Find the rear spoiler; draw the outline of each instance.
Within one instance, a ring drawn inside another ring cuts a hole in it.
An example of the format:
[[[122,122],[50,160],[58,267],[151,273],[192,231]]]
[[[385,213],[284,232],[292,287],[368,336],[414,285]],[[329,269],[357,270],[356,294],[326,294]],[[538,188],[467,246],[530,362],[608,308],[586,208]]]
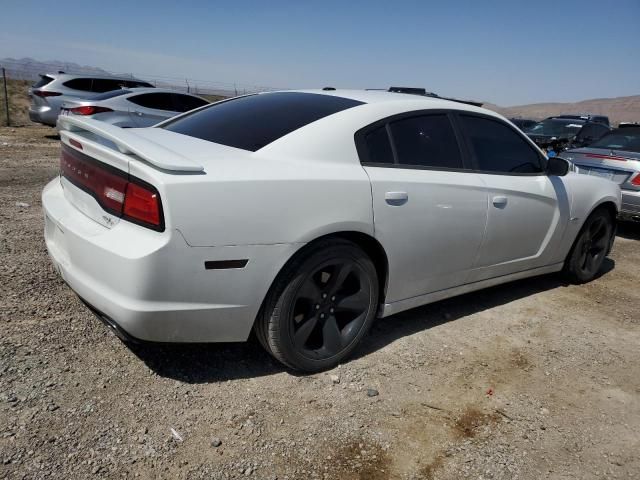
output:
[[[155,142],[139,136],[133,132],[123,128],[95,120],[76,118],[69,116],[59,116],[57,126],[59,131],[76,132],[88,132],[107,140],[113,143],[119,152],[128,155],[134,155],[148,163],[160,169],[172,171],[191,172],[204,172],[204,167],[180,154]]]

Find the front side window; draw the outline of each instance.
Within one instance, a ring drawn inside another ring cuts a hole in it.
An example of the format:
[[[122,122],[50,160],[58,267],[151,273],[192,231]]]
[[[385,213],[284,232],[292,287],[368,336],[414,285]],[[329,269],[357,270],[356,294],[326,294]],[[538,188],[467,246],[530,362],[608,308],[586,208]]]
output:
[[[393,143],[395,147],[398,163],[403,165],[450,169],[459,169],[463,168],[462,158],[454,131],[449,119],[446,114],[429,115],[419,116],[394,121],[389,124]]]
[[[461,124],[470,142],[477,164],[477,168],[482,171],[501,173],[540,173],[544,171],[539,153],[522,137],[506,124],[497,120],[467,115],[460,115]]]

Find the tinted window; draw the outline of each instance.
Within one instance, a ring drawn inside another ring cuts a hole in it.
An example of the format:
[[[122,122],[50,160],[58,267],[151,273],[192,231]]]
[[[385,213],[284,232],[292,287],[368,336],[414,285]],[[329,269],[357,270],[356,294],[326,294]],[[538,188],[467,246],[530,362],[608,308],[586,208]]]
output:
[[[130,90],[122,89],[118,90],[114,90],[104,93],[92,96],[91,99],[94,100],[104,100],[115,97],[130,93],[132,93]]]
[[[460,115],[462,124],[471,143],[480,170],[485,171],[511,173],[538,173],[543,170],[538,152],[522,137],[504,123],[494,120],[472,116]]]
[[[125,87],[130,88],[137,88],[141,87],[148,88],[153,88],[155,87],[151,84],[147,82],[137,81],[125,80],[121,82]]]
[[[39,88],[44,86],[48,84],[53,81],[53,78],[46,75],[42,75],[39,77],[41,77],[39,81],[35,83],[32,87],[35,88]]]
[[[127,100],[143,107],[148,108],[169,111],[175,111],[172,98],[172,94],[168,93],[148,93],[146,94],[142,94],[130,97]]]
[[[361,104],[362,102],[330,95],[292,92],[278,92],[246,96],[219,103],[174,120],[163,127],[168,130],[213,142],[250,151],[256,151],[287,134],[304,126],[327,116]]]
[[[596,140],[609,131],[608,127],[602,124],[593,123],[589,123],[584,126],[578,133],[576,136],[576,140],[581,141],[591,141]]]
[[[385,125],[383,125],[370,132],[365,135],[365,142],[367,150],[367,163],[384,163],[393,164],[394,160],[389,137]]]
[[[451,123],[445,114],[406,118],[390,123],[390,128],[398,159],[400,164],[442,168],[463,168],[462,160],[457,141]]]
[[[84,91],[91,91],[92,83],[92,78],[77,78],[73,79],[67,81],[63,83],[64,86],[72,89]]]
[[[640,153],[640,128],[624,128],[611,131],[590,145],[591,148],[601,148],[609,150],[617,150],[635,152]]]
[[[122,80],[112,79],[93,79],[92,91],[100,93],[104,92],[108,92],[113,90],[117,90],[124,87],[126,82]]]
[[[202,106],[208,103],[208,102],[202,99],[188,95],[176,94],[172,94],[175,107],[174,106],[175,111],[180,112],[186,112]]]

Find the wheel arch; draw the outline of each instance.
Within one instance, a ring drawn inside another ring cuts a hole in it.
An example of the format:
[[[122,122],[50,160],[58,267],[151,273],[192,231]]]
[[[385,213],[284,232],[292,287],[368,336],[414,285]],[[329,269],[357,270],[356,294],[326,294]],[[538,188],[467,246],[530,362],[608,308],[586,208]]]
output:
[[[321,242],[333,239],[342,240],[346,240],[356,245],[364,251],[371,259],[375,267],[378,278],[379,288],[379,303],[383,305],[387,287],[389,267],[387,254],[384,248],[377,239],[370,235],[359,231],[345,230],[343,231],[338,231],[322,235],[303,245],[287,259],[274,277],[262,300],[256,319],[261,315],[266,300],[274,287],[278,282],[281,276],[291,263]]]

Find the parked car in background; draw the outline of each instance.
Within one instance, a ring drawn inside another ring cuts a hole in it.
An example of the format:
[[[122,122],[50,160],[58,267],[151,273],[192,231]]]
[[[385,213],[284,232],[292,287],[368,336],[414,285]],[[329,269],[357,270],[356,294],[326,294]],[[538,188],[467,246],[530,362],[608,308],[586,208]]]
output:
[[[610,127],[610,122],[608,116],[601,115],[585,114],[564,114],[562,115],[554,116],[548,118],[557,118],[572,119],[576,120],[579,119],[584,120],[590,122],[603,124]]]
[[[546,151],[552,150],[557,152],[563,149],[569,142],[581,129],[586,124],[586,120],[580,119],[571,119],[551,117],[541,121],[529,129],[525,132],[539,147]]]
[[[130,77],[83,75],[76,75],[60,73],[41,75],[41,79],[31,87],[28,92],[31,102],[29,110],[29,117],[34,122],[51,126],[55,126],[62,104],[72,98],[87,98],[94,95],[122,88],[144,87],[153,88],[153,84]]]
[[[557,153],[572,147],[583,146],[599,138],[611,129],[602,123],[594,123],[581,118],[565,118],[568,116],[560,116],[558,117],[550,117],[538,123],[525,132],[539,147],[548,152],[552,152]]]
[[[622,193],[622,205],[620,213],[621,218],[640,221],[640,125],[634,128],[620,128],[611,131],[585,148],[574,149],[563,152],[562,157],[573,162],[579,173],[606,178],[615,182],[620,186]]]
[[[167,89],[151,88],[132,88],[112,91],[86,99],[69,100],[64,103],[61,110],[61,116],[70,115],[88,117],[125,128],[151,126],[179,114],[207,105],[209,101],[197,96]]]
[[[510,118],[509,120],[521,130],[525,132],[530,128],[537,124],[538,122],[537,120],[521,118]]]
[[[640,128],[640,123],[636,122],[620,122],[618,126],[618,128]]]
[[[66,282],[102,320],[124,338],[168,342],[206,342],[245,341],[253,330],[266,350],[289,367],[313,372],[336,366],[354,350],[374,320],[438,300],[517,279],[564,270],[568,279],[579,284],[595,278],[614,240],[614,220],[620,205],[620,188],[612,182],[570,172],[570,163],[561,158],[549,159],[518,129],[492,111],[457,102],[423,96],[377,91],[316,90],[254,94],[219,102],[173,118],[152,128],[124,129],[80,116],[60,116],[61,173],[44,188],[45,238],[50,257]]]

